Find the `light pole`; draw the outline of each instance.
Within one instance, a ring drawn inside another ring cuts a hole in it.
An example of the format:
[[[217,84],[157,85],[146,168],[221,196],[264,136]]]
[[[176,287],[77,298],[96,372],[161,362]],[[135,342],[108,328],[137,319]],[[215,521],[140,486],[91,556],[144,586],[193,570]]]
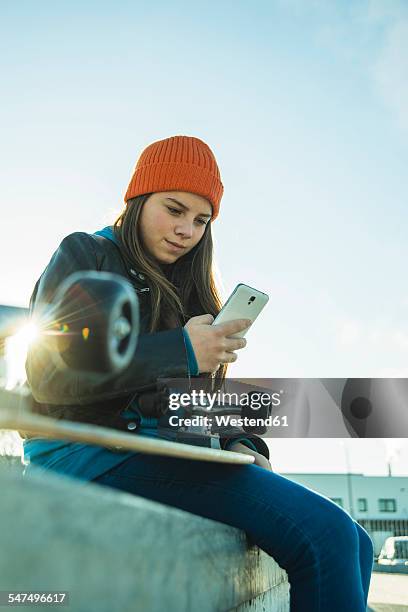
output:
[[[348,449],[346,442],[342,440],[341,444],[344,450],[346,463],[346,475],[347,483],[348,497],[350,513],[351,517],[354,518],[353,492],[352,491],[352,477],[350,465],[350,461]]]
[[[401,450],[400,441],[398,440],[386,440],[384,441],[386,453],[386,460],[388,476],[391,477],[392,475],[392,465],[394,460],[398,459],[399,454]]]

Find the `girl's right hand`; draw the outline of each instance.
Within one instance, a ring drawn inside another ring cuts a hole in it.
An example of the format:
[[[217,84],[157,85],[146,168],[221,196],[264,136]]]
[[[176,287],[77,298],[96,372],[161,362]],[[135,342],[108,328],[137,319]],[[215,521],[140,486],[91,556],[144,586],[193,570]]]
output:
[[[208,314],[192,317],[185,326],[190,338],[198,365],[200,373],[212,373],[216,371],[221,364],[235,362],[238,358],[235,351],[245,347],[247,342],[244,338],[230,338],[235,334],[246,329],[251,325],[252,321],[247,319],[240,319],[211,326],[214,319],[213,315]]]
[[[229,449],[229,451],[234,452],[246,454],[253,456],[255,459],[254,464],[262,467],[267,470],[272,471],[272,467],[269,461],[266,457],[259,453],[250,449],[245,445],[239,442],[232,445]]]

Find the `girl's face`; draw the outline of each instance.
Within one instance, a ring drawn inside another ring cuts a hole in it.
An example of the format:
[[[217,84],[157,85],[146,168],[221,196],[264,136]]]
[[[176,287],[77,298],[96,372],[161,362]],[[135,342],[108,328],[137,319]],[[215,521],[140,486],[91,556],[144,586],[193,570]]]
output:
[[[208,200],[201,196],[188,192],[170,191],[153,193],[144,204],[139,219],[141,236],[145,248],[159,263],[168,264],[173,263],[186,254],[197,245],[204,233],[206,224],[210,222],[212,214],[212,207]]]

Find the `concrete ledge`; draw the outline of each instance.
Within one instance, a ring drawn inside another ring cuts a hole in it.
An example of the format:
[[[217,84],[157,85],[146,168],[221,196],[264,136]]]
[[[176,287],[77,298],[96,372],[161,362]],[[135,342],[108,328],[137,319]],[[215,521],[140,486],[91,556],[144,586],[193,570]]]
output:
[[[70,592],[70,612],[154,611],[187,612],[194,610],[205,612],[236,610],[240,612],[258,611],[285,612],[289,610],[289,585],[286,572],[256,546],[249,547],[245,534],[240,530],[138,497],[89,483],[84,483],[40,470],[24,480],[18,470],[2,468],[0,472],[0,590],[62,590]]]

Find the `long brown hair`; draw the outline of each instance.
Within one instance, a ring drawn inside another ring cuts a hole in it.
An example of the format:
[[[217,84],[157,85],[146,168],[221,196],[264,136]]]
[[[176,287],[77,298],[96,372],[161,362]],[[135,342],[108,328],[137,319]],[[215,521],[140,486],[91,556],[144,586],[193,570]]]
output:
[[[182,326],[193,316],[209,313],[215,317],[221,309],[222,303],[215,283],[213,269],[213,245],[210,221],[206,226],[204,234],[198,244],[188,253],[177,260],[171,267],[168,276],[160,265],[145,249],[141,238],[140,227],[140,217],[143,206],[151,194],[144,194],[128,200],[123,210],[114,222],[114,232],[120,243],[124,257],[145,275],[150,289],[151,307],[150,332],[154,332]],[[224,379],[227,369],[227,364],[223,364],[215,373],[215,377]]]

